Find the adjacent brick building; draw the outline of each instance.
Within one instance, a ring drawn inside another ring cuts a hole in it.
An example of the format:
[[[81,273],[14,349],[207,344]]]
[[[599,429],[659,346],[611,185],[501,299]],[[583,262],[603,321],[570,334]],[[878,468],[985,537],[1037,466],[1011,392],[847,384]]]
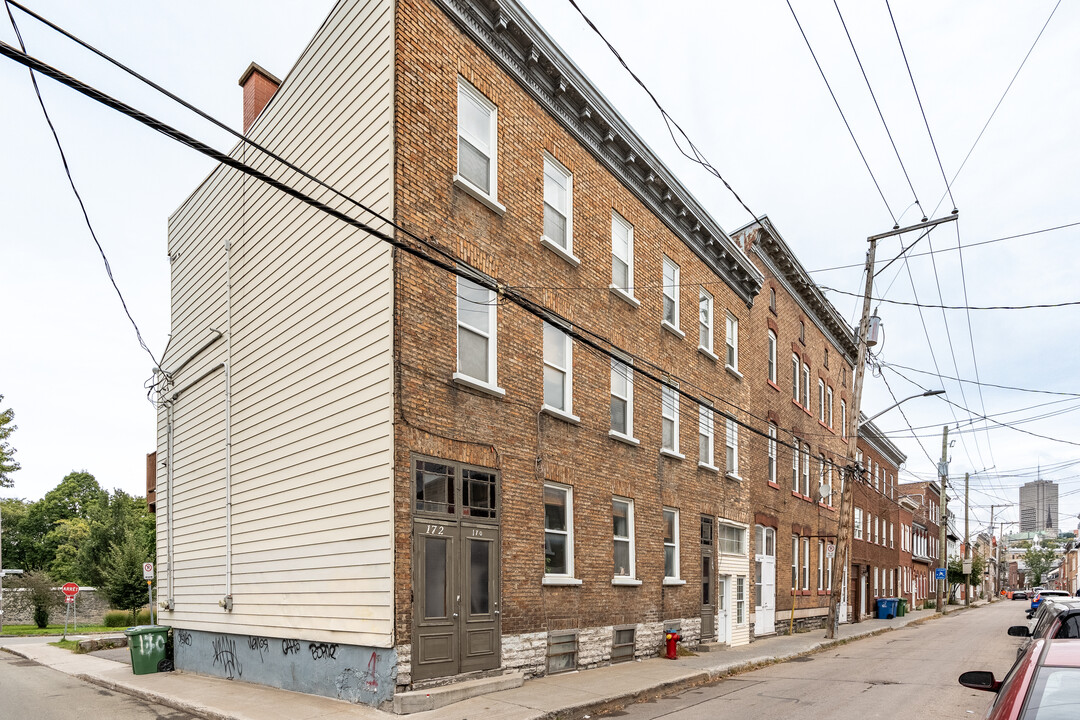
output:
[[[934,580],[934,569],[939,567],[942,549],[940,545],[940,487],[936,480],[900,484],[898,491],[902,496],[907,497],[918,504],[913,513],[912,526],[912,578],[914,598],[913,607],[920,608],[926,605],[927,601],[934,602],[936,595],[936,586]]]
[[[853,617],[856,622],[868,615],[874,616],[876,599],[898,597],[901,588],[902,576],[901,549],[898,544],[900,517],[900,501],[897,490],[897,472],[907,457],[870,422],[864,421],[860,428],[858,440],[858,459],[863,469],[862,478],[853,488],[854,518],[850,569],[852,580],[851,590]]]

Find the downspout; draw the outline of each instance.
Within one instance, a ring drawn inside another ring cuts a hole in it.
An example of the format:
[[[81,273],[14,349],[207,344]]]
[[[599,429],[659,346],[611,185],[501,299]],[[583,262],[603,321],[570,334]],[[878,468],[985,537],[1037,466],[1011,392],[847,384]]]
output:
[[[225,240],[226,282],[226,359],[224,364],[225,376],[225,596],[220,604],[225,611],[230,613],[233,608],[231,568],[232,553],[231,540],[232,531],[231,514],[232,509],[231,494],[231,331],[232,327],[231,316],[231,241],[227,236]],[[246,218],[246,189],[247,181],[243,178],[244,198],[243,207],[245,211],[242,221],[242,235],[244,231],[243,223]],[[246,147],[244,157],[246,162]]]

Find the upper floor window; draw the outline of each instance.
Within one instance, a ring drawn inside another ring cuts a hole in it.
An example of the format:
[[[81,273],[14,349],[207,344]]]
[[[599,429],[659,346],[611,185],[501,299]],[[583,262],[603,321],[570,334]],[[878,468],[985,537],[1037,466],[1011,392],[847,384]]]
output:
[[[823,364],[826,369],[830,368],[829,367],[829,349],[825,347],[824,354],[824,360]]]
[[[632,369],[629,364],[612,358],[611,363],[611,431],[628,438],[633,436],[633,380]]]
[[[711,294],[702,287],[699,292],[699,347],[707,352],[712,353],[713,349],[713,298]]]
[[[792,461],[792,491],[799,494],[800,486],[799,459],[799,446],[800,444],[797,438],[793,438],[791,451]]]
[[[675,453],[679,453],[679,398],[677,390],[667,385],[661,385],[662,413],[662,449]]]
[[[803,371],[804,407],[809,411],[811,408],[811,394],[812,392],[810,380],[810,369],[808,365],[804,363],[802,367]]]
[[[805,322],[801,320],[799,322],[799,341],[805,345]]]
[[[495,292],[460,276],[457,280],[457,318],[458,332],[457,363],[458,369],[454,379],[471,380],[494,389],[497,385],[496,370],[496,301]]]
[[[769,483],[777,484],[777,426],[771,423],[768,426],[768,456],[767,479]]]
[[[699,403],[699,464],[711,468],[714,466],[714,438],[713,409],[704,403]]]
[[[847,429],[847,424],[846,401],[842,398],[840,402],[841,420],[841,432],[842,436],[846,437]]]
[[[613,516],[613,545],[614,575],[616,579],[623,578],[631,579],[635,578],[634,517],[634,504],[632,499],[614,498],[612,506]]]
[[[570,336],[558,327],[544,322],[543,327],[544,355],[544,403],[548,408],[552,408],[568,415],[572,415],[572,344]]]
[[[830,386],[826,388],[826,420],[827,424],[831,429],[833,426],[833,390]]]
[[[573,177],[571,173],[553,157],[545,152],[543,160],[544,181],[543,220],[543,239],[565,252],[569,259],[573,259],[572,200]]]
[[[776,293],[775,288],[770,287],[770,293],[769,308],[774,314],[777,312]]]
[[[726,317],[726,353],[725,362],[727,366],[738,371],[738,320],[732,315],[729,312]]]
[[[497,107],[463,78],[458,78],[458,176],[483,195],[494,200],[496,196],[497,178]]]
[[[616,212],[612,210],[612,288],[622,293],[626,298],[634,302],[633,293],[633,226]]]
[[[792,356],[792,399],[797,403],[801,402],[800,389],[800,371],[801,363],[798,355],[794,354]]]
[[[826,419],[826,402],[825,385],[823,380],[819,378],[818,387],[819,415],[819,422],[824,423]]]
[[[679,514],[677,509],[669,508],[663,508],[664,548],[664,575],[666,580],[679,578]]]
[[[663,260],[663,322],[672,328],[678,330],[679,326],[679,296],[680,270],[678,265],[669,258],[665,256]]]
[[[802,457],[803,490],[802,494],[809,498],[813,497],[811,493],[810,482],[810,446],[807,444],[803,446]]]
[[[768,380],[774,384],[777,382],[777,337],[774,331],[768,330]]]
[[[740,556],[744,555],[746,551],[745,542],[745,529],[741,527],[730,525],[723,523],[718,523],[718,543],[721,554]]]
[[[738,425],[733,419],[729,418],[726,421],[726,473],[737,477],[739,472],[738,435]]]
[[[855,539],[863,539],[863,512],[861,508],[855,507],[854,512],[853,531]]]

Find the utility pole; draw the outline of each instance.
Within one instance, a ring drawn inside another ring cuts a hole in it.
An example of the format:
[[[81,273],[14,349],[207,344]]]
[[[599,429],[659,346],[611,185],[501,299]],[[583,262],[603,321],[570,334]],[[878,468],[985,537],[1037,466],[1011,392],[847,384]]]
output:
[[[937,580],[936,605],[936,612],[946,614],[945,606],[942,599],[947,603],[948,588],[947,569],[947,504],[946,495],[948,468],[948,426],[943,426],[942,455],[938,470],[940,478],[939,513],[939,567],[945,571],[945,579]]]
[[[1001,589],[999,581],[1000,573],[999,565],[1000,551],[1000,538],[994,541],[993,529],[994,523],[994,516],[995,504],[990,506],[991,511],[990,522],[989,526],[991,539],[994,543],[996,547],[992,547],[991,551],[996,553],[995,562],[995,572],[993,576],[993,586],[992,584],[993,593],[992,602],[997,600],[1000,596]]]
[[[964,540],[965,546],[964,559],[965,563],[963,567],[965,571],[965,606],[970,606],[971,585],[970,570],[970,563],[972,559],[969,536],[969,485],[970,473],[965,473],[965,535]]]
[[[955,212],[951,215],[904,228],[894,227],[891,231],[869,237],[866,264],[866,277],[861,318],[858,329],[854,384],[851,410],[847,420],[848,447],[847,454],[848,462],[852,463],[857,455],[857,445],[866,355],[877,240],[916,230],[920,230],[956,220],[958,216]],[[846,464],[841,473],[842,487],[834,560],[844,560],[834,563],[832,573],[832,592],[830,596],[826,628],[826,638],[831,639],[837,637],[839,628],[839,606],[845,567],[848,563],[853,523],[853,484],[856,478],[852,464]]]

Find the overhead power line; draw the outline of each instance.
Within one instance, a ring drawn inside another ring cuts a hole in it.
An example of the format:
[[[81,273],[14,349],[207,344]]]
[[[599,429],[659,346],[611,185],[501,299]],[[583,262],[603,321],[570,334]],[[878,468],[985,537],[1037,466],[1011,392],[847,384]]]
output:
[[[1076,306],[1080,305],[1080,301],[1065,301],[1057,303],[1051,303],[1020,305],[1006,305],[990,306],[946,305],[894,300],[880,297],[871,297],[872,302],[930,309],[957,310],[970,311],[1022,310],[1041,309],[1049,309]],[[861,294],[849,292],[826,286],[819,286],[822,291],[833,292],[843,295],[862,298]]]
[[[1080,393],[1032,389],[1020,387],[975,381],[957,377],[944,376],[940,376],[935,373],[892,362],[880,361],[881,366],[899,368],[913,372],[930,375],[944,379],[971,384],[980,385],[1002,389],[1024,392],[1075,397],[1080,397]]]

